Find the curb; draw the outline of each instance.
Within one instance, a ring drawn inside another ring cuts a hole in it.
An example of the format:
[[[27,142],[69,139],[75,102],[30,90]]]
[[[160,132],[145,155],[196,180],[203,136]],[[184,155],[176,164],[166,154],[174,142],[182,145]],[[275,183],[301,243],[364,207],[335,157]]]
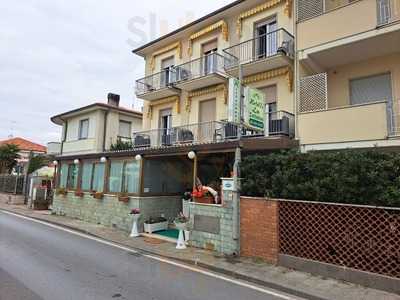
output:
[[[0,211],[4,211],[46,223],[58,226],[94,237],[121,246],[132,249],[140,254],[145,254],[152,255],[171,260],[187,264],[187,265],[196,266],[213,272],[222,274],[236,279],[245,281],[265,287],[276,290],[298,297],[311,300],[329,300],[327,299],[316,296],[278,284],[259,279],[222,268],[216,267],[213,265],[197,261],[188,259],[179,258],[162,254],[156,252],[134,247],[111,240],[76,227],[58,223],[54,221],[41,219],[41,218],[4,208],[0,208]]]

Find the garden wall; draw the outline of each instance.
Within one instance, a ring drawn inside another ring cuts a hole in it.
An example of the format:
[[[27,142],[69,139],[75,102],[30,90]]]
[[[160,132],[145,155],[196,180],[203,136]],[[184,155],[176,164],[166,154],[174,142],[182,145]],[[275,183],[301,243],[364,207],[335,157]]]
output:
[[[299,201],[275,200],[241,197],[241,254],[245,256],[260,257],[270,262],[323,276],[349,281],[359,284],[392,292],[400,293],[400,209]]]
[[[62,215],[78,219],[95,224],[99,224],[110,227],[115,227],[130,232],[132,224],[132,218],[129,213],[134,208],[139,208],[141,211],[141,217],[139,223],[139,230],[143,232],[143,222],[150,217],[158,217],[164,214],[165,218],[172,222],[175,217],[182,211],[182,202],[180,197],[168,196],[170,197],[130,197],[129,203],[119,202],[117,196],[107,195],[101,200],[94,199],[89,193],[85,193],[84,197],[76,197],[73,192],[69,192],[66,196],[60,195],[55,195],[53,202],[53,211],[58,215]]]

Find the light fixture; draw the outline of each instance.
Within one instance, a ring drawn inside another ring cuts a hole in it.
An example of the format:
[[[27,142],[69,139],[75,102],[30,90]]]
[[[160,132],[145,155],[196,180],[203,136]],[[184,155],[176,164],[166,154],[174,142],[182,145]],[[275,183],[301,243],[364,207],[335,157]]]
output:
[[[188,154],[188,158],[192,160],[194,160],[196,157],[196,153],[194,151],[190,151]]]
[[[53,163],[54,166],[57,166],[58,165],[58,161],[54,160]]]
[[[103,157],[100,158],[100,162],[102,163],[106,163],[107,162],[107,158],[103,156]]]
[[[137,161],[141,161],[142,160],[142,156],[139,154],[138,153],[135,157],[136,162]]]
[[[79,159],[75,159],[74,162],[75,165],[78,165],[80,163]]]

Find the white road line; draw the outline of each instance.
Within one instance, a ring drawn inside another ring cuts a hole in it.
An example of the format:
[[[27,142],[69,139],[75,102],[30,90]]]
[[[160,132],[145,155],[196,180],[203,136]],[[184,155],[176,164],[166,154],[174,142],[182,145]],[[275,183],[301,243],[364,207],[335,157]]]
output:
[[[199,268],[191,267],[191,266],[167,259],[147,254],[141,254],[142,256],[164,263],[182,268],[214,278],[223,280],[234,284],[240,286],[244,287],[263,293],[286,300],[298,300],[303,298],[295,297],[272,290],[257,286],[238,280],[233,279],[225,276],[216,274]],[[0,209],[1,212],[20,218],[24,219],[47,226],[53,228],[75,235],[88,239],[110,246],[132,253],[139,253],[139,252],[124,246],[111,242],[89,235],[56,225],[43,221],[24,216]]]

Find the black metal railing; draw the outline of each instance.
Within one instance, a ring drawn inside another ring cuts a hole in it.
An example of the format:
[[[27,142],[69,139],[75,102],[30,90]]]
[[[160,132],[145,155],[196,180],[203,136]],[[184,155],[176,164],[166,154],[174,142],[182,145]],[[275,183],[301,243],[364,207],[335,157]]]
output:
[[[282,28],[269,33],[257,37],[233,46],[224,50],[225,60],[225,68],[227,69],[238,66],[239,62],[243,64],[257,61],[280,54],[293,58],[294,54],[294,37],[288,32]]]
[[[196,79],[212,74],[217,73],[224,73],[224,63],[225,57],[217,53],[212,53],[207,55],[206,55],[199,58],[180,65],[173,68],[173,71],[175,74],[176,81],[179,82]]]
[[[136,95],[142,95],[147,93],[152,92],[168,87],[172,86],[176,81],[174,69],[172,67],[166,69],[161,72],[143,78],[136,81]]]
[[[269,113],[268,128],[269,134],[270,136],[277,135],[282,135],[292,137],[294,137],[295,132],[294,131],[294,124],[295,120],[294,115],[288,112],[284,111],[277,111],[275,112],[271,112]]]

